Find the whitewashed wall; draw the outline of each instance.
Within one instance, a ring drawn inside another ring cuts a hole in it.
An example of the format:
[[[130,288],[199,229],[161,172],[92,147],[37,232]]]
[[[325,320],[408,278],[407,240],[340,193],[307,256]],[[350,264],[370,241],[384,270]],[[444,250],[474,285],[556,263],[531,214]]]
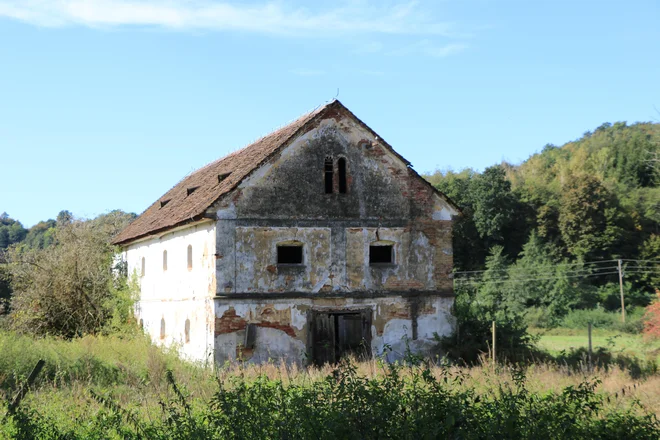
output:
[[[174,346],[182,356],[191,360],[212,362],[213,350],[213,329],[214,315],[212,298],[215,294],[215,224],[209,220],[129,245],[124,252],[124,257],[128,265],[129,276],[135,273],[139,279],[141,294],[135,310],[138,321],[142,320],[144,331],[159,345]],[[187,250],[192,245],[192,269],[188,269]],[[189,341],[186,343],[185,332],[186,320],[190,321]],[[163,266],[163,253],[167,250],[167,271]],[[161,320],[165,321],[165,335],[161,338]],[[145,269],[142,275],[142,258],[145,258]]]

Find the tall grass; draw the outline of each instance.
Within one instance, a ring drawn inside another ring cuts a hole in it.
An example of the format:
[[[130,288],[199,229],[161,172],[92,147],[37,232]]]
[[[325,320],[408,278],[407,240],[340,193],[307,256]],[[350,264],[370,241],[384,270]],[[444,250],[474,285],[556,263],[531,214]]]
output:
[[[365,362],[347,362],[338,367],[308,368],[278,364],[227,364],[213,370],[181,361],[174,354],[161,351],[144,338],[90,337],[69,341],[47,338],[37,339],[0,332],[0,385],[9,397],[40,357],[46,360],[46,369],[17,412],[0,424],[0,438],[38,439],[151,438],[528,438],[660,438],[660,427],[654,413],[660,413],[660,377],[652,376],[636,382],[622,369],[588,371],[550,363],[530,366],[524,370],[508,366],[463,368],[434,365],[389,365],[377,359]],[[0,402],[0,422],[6,412]]]

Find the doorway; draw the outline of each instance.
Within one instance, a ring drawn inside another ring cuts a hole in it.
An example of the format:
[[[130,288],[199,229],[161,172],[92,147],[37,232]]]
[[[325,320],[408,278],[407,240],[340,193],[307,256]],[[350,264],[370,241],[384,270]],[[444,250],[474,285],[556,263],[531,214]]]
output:
[[[317,366],[321,366],[327,363],[336,364],[343,357],[347,355],[353,355],[361,359],[370,357],[371,353],[370,341],[371,331],[371,310],[361,310],[313,311],[311,317],[311,345],[310,349],[312,362]]]

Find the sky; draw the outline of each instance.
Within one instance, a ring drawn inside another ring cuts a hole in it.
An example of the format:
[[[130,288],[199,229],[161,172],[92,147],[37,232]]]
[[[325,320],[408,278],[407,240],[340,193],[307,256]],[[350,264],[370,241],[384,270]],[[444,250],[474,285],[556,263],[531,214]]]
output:
[[[91,217],[115,209],[140,213],[189,172],[242,147],[336,97],[423,173],[469,167],[479,170],[502,161],[519,163],[549,143],[561,145],[606,122],[660,120],[660,2],[656,0],[476,0],[400,1],[337,0],[333,2],[192,0],[0,0],[0,209],[29,227],[66,209],[79,217]]]

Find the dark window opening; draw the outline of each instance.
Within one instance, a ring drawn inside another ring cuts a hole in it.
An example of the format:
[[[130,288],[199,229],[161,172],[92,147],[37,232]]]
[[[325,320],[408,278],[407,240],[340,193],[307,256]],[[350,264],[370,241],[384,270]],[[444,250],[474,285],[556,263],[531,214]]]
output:
[[[344,194],[347,192],[347,182],[346,163],[346,159],[341,157],[338,161],[338,165],[339,193]]]
[[[369,264],[390,264],[394,263],[394,254],[392,245],[373,245],[369,247]]]
[[[336,363],[344,356],[352,354],[361,359],[366,359],[370,357],[370,333],[371,325],[370,321],[371,311],[365,311],[345,312],[313,313],[312,318],[312,357],[314,364],[321,366],[327,363]]]
[[[170,201],[170,199],[166,199],[168,200],[161,200],[160,203],[160,207],[162,208],[167,205]]]
[[[187,196],[189,196],[199,188],[199,186],[194,187],[188,188],[187,189]]]
[[[245,330],[244,347],[246,349],[254,349],[255,347],[257,326],[253,323],[248,323]]]
[[[223,173],[218,175],[218,181],[219,183],[226,179],[231,173]]]
[[[325,160],[324,170],[325,182],[325,194],[329,194],[333,193],[333,177],[334,175],[333,162],[332,158],[328,157]]]
[[[277,264],[303,264],[303,249],[302,245],[281,245],[277,247]]]

